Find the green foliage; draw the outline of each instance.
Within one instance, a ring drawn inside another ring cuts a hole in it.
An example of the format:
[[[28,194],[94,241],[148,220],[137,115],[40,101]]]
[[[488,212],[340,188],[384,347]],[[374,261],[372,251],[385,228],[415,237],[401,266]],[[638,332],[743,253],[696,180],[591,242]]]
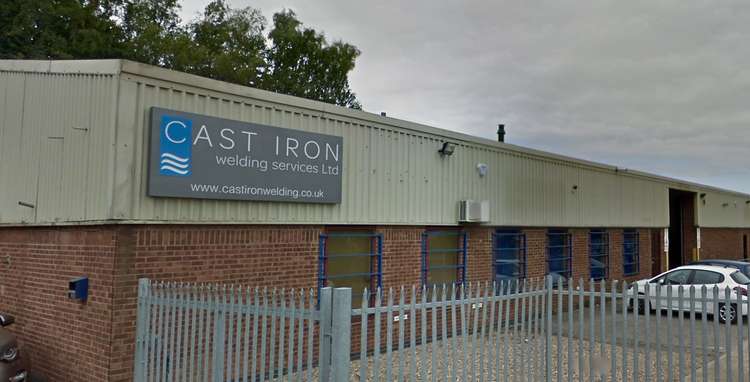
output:
[[[268,72],[263,76],[260,86],[268,90],[355,108],[361,108],[349,86],[347,74],[354,69],[355,61],[360,52],[355,46],[338,41],[328,45],[324,36],[312,29],[302,27],[294,12],[289,10],[274,14],[274,26],[269,35],[272,45],[268,52]]]
[[[282,11],[273,16],[274,25],[267,37],[263,34],[267,23],[259,10],[251,8],[233,9],[223,0],[212,0],[197,19],[184,23],[179,18],[179,0],[0,0],[0,58],[37,59],[76,59],[123,58],[182,71],[220,80],[355,108],[360,106],[348,83],[348,77],[360,52],[354,46],[338,41],[328,44],[323,35],[312,29],[304,28],[292,11]]]
[[[98,2],[93,2],[74,0],[1,0],[0,8],[0,58],[50,59],[91,58],[113,57],[118,56],[121,48],[122,35],[119,26],[104,13]]]
[[[188,24],[188,33],[192,37],[190,51],[181,55],[181,60],[175,63],[175,68],[196,74],[225,81],[251,86],[256,86],[265,64],[263,55],[265,48],[265,39],[262,33],[265,26],[265,19],[259,10],[250,8],[238,9],[232,9],[222,0],[215,0],[206,7],[202,18]]]

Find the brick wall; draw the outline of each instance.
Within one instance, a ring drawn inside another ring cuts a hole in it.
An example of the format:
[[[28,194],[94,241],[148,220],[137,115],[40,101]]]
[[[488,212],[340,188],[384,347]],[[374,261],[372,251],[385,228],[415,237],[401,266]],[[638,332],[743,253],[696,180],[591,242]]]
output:
[[[318,239],[325,226],[308,226],[133,225],[119,226],[32,228],[0,228],[0,268],[3,272],[0,282],[0,309],[17,316],[18,322],[14,329],[21,337],[38,370],[54,381],[83,380],[125,381],[131,379],[134,346],[136,286],[138,278],[191,282],[214,282],[292,288],[313,288],[317,287]],[[421,237],[425,226],[400,227],[386,226],[373,229],[383,234],[383,287],[421,286]],[[491,281],[493,277],[492,256],[492,227],[466,227],[469,237],[469,247],[467,279],[472,282]],[[527,239],[527,268],[529,277],[543,277],[546,273],[547,230],[540,228],[523,229]],[[573,252],[573,276],[588,279],[589,229],[571,229]],[[85,304],[67,300],[66,293],[68,279],[88,274],[91,279],[91,299]],[[622,229],[610,229],[610,278],[622,279]],[[640,273],[627,279],[647,278],[651,270],[651,230],[640,231]],[[704,229],[703,248],[725,245],[726,238],[738,239],[737,231]]]
[[[743,237],[747,235],[748,246],[750,246],[750,230],[746,229],[723,229],[701,228],[701,246],[700,255],[701,259],[742,259],[745,253]],[[750,248],[747,248],[748,253],[750,256]]]
[[[113,269],[115,256],[116,238],[113,228],[106,226],[96,227],[42,228],[0,228],[0,311],[16,316],[16,323],[9,328],[19,336],[23,353],[31,358],[35,371],[48,377],[49,381],[106,381],[109,368],[110,340],[112,323]],[[84,304],[67,298],[68,280],[83,276],[89,276],[89,298]]]
[[[126,229],[127,246],[133,249],[127,254],[128,260],[118,261],[118,284],[127,289],[117,291],[118,304],[114,306],[114,317],[116,317],[117,335],[112,342],[112,365],[108,381],[132,381],[132,365],[134,352],[136,287],[138,278],[188,282],[213,282],[283,288],[317,288],[318,240],[323,230],[322,226],[197,226],[138,226]]]

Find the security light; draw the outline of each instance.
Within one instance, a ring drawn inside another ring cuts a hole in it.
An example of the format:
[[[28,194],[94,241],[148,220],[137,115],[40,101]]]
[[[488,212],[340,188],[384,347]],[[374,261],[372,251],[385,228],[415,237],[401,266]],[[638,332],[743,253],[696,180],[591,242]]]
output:
[[[454,143],[448,142],[444,142],[441,148],[438,152],[439,152],[441,156],[450,156],[454,153],[456,145]]]

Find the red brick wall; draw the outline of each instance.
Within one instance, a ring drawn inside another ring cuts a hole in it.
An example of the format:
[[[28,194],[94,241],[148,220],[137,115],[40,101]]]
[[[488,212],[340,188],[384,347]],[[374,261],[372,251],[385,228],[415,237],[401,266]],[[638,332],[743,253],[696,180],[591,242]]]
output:
[[[701,246],[700,255],[701,259],[742,259],[744,255],[743,246],[743,236],[748,236],[748,246],[750,246],[750,230],[746,229],[725,229],[701,228]]]
[[[190,282],[213,282],[283,288],[317,288],[318,246],[319,237],[324,228],[320,226],[152,226],[128,227],[127,239],[134,250],[120,255],[130,259],[118,261],[117,283],[127,289],[117,291],[118,303],[114,307],[114,313],[117,335],[113,340],[112,365],[109,381],[132,381],[132,366],[134,351],[136,286],[138,278]]]
[[[291,288],[313,288],[317,287],[318,239],[325,226],[297,226],[135,225],[55,228],[0,228],[0,268],[3,272],[0,282],[0,309],[16,315],[19,321],[14,330],[21,336],[38,370],[53,380],[98,380],[123,381],[131,379],[134,342],[137,278],[192,282],[216,282]],[[386,226],[373,228],[383,234],[383,287],[421,286],[421,236],[425,226],[399,227]],[[492,227],[465,227],[470,236],[467,279],[472,282],[492,281]],[[540,228],[523,229],[527,239],[527,268],[529,277],[543,277],[546,273],[547,230]],[[588,229],[571,229],[574,256],[573,263],[574,277],[588,279]],[[91,299],[85,304],[67,300],[67,280],[84,275],[91,277]],[[622,279],[622,229],[610,229],[610,278]],[[649,276],[651,269],[651,230],[640,230],[640,273],[628,280]],[[737,234],[705,229],[703,241],[704,248],[720,245],[726,235]]]
[[[31,358],[35,371],[44,375],[51,381],[101,381],[107,379],[109,365],[113,286],[112,282],[116,237],[111,226],[93,227],[45,228],[0,228],[0,310],[16,316],[16,323],[9,328],[20,337],[23,353]],[[67,298],[68,280],[83,276],[89,276],[89,298],[84,304]]]

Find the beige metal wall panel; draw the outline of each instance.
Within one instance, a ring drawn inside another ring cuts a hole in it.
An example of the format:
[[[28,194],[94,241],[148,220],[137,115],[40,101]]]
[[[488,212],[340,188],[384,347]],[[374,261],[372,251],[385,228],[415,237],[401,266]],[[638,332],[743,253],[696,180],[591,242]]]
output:
[[[2,131],[0,139],[0,189],[0,223],[42,223],[75,222],[108,219],[112,199],[111,180],[113,164],[109,154],[113,148],[117,77],[112,75],[65,74],[22,72],[0,72],[0,99]],[[33,206],[22,206],[19,202]]]
[[[705,192],[705,199],[698,198],[698,215],[697,224],[702,227],[750,227],[750,198],[747,197],[743,198],[737,196],[713,192]]]
[[[500,143],[468,135],[346,109],[124,61],[44,62],[0,61],[0,224],[104,222],[310,224],[353,224],[456,225],[459,201],[469,199],[490,201],[490,226],[580,227],[664,227],[668,225],[668,189],[673,188],[707,194],[707,205],[698,204],[697,221],[703,227],[750,227],[750,195],[733,192]],[[146,193],[149,110],[153,106],[344,137],[342,204],[320,204],[225,201],[148,197]],[[445,140],[458,144],[453,156],[442,158],[437,152]],[[487,175],[480,178],[477,167],[481,163],[487,165]],[[19,202],[34,204],[36,208],[19,206]]]
[[[123,78],[120,88],[120,110],[128,115],[118,126],[118,154],[125,144],[132,149],[117,158],[115,215],[141,221],[360,224],[400,224],[453,225],[457,223],[458,201],[468,199],[490,201],[492,226],[667,226],[666,197],[666,186],[660,183],[553,159],[546,160],[460,139],[450,139],[402,128],[264,100],[197,88],[187,85],[127,74]],[[337,205],[154,198],[146,196],[148,131],[148,111],[154,106],[344,137],[343,203]],[[443,158],[437,152],[446,139],[459,145],[452,156]],[[488,165],[488,175],[480,177],[476,166],[481,163]]]

